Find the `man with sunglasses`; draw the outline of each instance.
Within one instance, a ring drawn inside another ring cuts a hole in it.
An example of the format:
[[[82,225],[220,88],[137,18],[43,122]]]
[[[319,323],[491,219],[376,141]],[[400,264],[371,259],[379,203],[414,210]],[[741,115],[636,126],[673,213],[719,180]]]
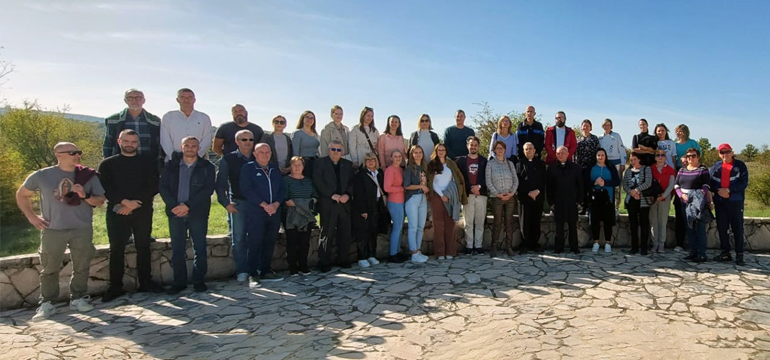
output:
[[[87,286],[91,260],[94,255],[92,216],[94,207],[101,206],[105,200],[103,188],[94,170],[80,165],[82,153],[74,143],[62,142],[54,146],[53,151],[57,161],[57,165],[41,169],[31,174],[17,191],[16,196],[17,204],[30,223],[41,231],[40,260],[42,267],[40,278],[40,292],[41,304],[32,320],[47,319],[57,311],[52,304],[59,296],[59,276],[65,251],[69,247],[72,261],[72,277],[69,285],[72,310],[83,312],[92,310]],[[32,199],[39,190],[42,217],[34,212]]]
[[[254,160],[253,151],[255,139],[253,133],[249,130],[240,130],[235,135],[235,141],[238,145],[238,149],[225,155],[219,165],[216,181],[216,190],[218,202],[226,209],[230,226],[233,254],[236,270],[236,277],[239,282],[244,282],[248,280],[247,252],[246,241],[247,231],[245,209],[245,198],[241,191],[239,182],[241,170],[244,165]]]
[[[145,103],[145,98],[143,92],[137,89],[127,89],[124,95],[124,101],[128,107],[118,113],[111,115],[104,120],[106,126],[103,147],[103,157],[107,158],[111,156],[120,154],[122,150],[118,144],[118,136],[123,130],[128,129],[134,130],[138,134],[140,142],[136,150],[137,154],[149,157],[156,160],[159,166],[163,163],[163,159],[160,142],[160,136],[161,118],[146,111],[143,107]]]
[[[749,177],[748,169],[743,161],[735,159],[732,147],[726,143],[722,143],[718,149],[721,160],[716,162],[710,170],[711,182],[711,189],[718,189],[713,197],[715,207],[717,227],[720,239],[722,253],[713,259],[724,262],[732,260],[729,241],[728,228],[732,229],[735,245],[736,265],[745,265],[743,253],[744,249],[744,213],[745,191],[748,185]]]
[[[239,147],[235,140],[235,134],[242,130],[250,130],[254,137],[255,142],[252,146],[260,142],[264,134],[263,129],[258,125],[248,121],[248,113],[244,106],[240,104],[235,104],[231,109],[233,121],[222,124],[217,130],[213,144],[213,150],[217,155],[222,156],[230,153],[238,149]]]

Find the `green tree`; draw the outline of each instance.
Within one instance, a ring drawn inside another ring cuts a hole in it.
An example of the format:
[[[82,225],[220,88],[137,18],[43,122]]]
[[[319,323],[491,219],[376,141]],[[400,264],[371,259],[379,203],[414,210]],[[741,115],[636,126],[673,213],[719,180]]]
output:
[[[748,143],[745,148],[741,151],[740,155],[744,158],[744,160],[748,162],[753,160],[759,153],[759,151],[753,144],[749,143]]]
[[[511,131],[515,132],[519,124],[525,120],[526,114],[513,111],[506,113],[502,113],[492,109],[488,102],[485,101],[473,104],[481,108],[471,117],[476,135],[481,140],[479,151],[480,155],[484,157],[489,157],[489,145],[493,135],[497,129],[497,122],[502,116],[507,115],[511,119],[512,125]],[[538,114],[535,119],[540,120],[540,116]]]
[[[709,139],[705,138],[700,138],[698,141],[702,151],[701,158],[701,163],[706,166],[710,166],[716,161],[720,160],[717,150],[710,143]]]

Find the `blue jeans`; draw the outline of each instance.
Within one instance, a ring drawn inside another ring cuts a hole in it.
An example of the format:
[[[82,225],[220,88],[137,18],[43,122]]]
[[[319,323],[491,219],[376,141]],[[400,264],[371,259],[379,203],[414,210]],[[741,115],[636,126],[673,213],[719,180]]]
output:
[[[421,246],[428,208],[426,194],[413,194],[406,202],[404,206],[408,223],[408,243],[410,251],[420,250]]]
[[[187,277],[186,254],[186,242],[188,231],[192,241],[194,253],[193,268],[193,283],[203,283],[205,275],[207,272],[207,260],[206,239],[208,224],[208,217],[183,217],[171,216],[169,219],[169,227],[172,249],[172,263],[174,275],[174,286],[186,287],[188,279]]]
[[[277,240],[281,222],[281,217],[279,212],[269,217],[261,208],[250,207],[248,211],[248,235],[247,239],[248,259],[248,271],[251,276],[255,276],[272,272],[271,265],[273,257],[274,247]]]
[[[228,214],[231,235],[233,256],[236,270],[236,274],[247,273],[249,272],[247,262],[247,229],[246,206],[245,200],[234,199],[232,200],[236,205],[237,213],[232,214]]]
[[[696,221],[691,228],[686,222],[686,234],[687,240],[690,245],[690,255],[702,257],[706,257],[706,250],[707,240],[706,227],[712,216],[704,211],[701,219]],[[684,214],[686,214],[686,203],[682,204]]]
[[[390,255],[392,256],[396,255],[399,251],[403,226],[404,219],[405,205],[404,203],[396,203],[388,201],[387,206],[393,223],[392,230],[390,236]]]

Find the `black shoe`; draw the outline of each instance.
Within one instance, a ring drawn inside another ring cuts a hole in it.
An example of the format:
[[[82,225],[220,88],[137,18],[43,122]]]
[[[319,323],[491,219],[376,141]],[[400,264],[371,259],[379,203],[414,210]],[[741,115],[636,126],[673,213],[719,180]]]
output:
[[[320,265],[318,268],[321,273],[327,273],[331,271],[331,267],[328,265]]]
[[[103,294],[102,298],[102,302],[104,303],[109,302],[125,294],[125,291],[122,289],[110,288]]]
[[[707,261],[707,258],[704,256],[699,256],[692,260],[696,263],[703,263]]]
[[[564,250],[562,249],[554,249],[553,252],[555,254],[560,254],[564,252]]]
[[[714,257],[713,260],[716,261],[723,262],[732,261],[732,257],[730,253],[728,252],[722,252],[722,253]]]
[[[305,268],[300,270],[299,271],[300,275],[306,276],[307,275],[311,275],[311,273],[309,269]]]
[[[524,247],[522,247],[519,252],[520,255],[526,255],[528,252],[526,248]]]
[[[404,263],[405,261],[404,259],[397,255],[393,255],[388,258],[388,262],[395,263]]]
[[[485,252],[483,248],[477,248],[475,249],[474,250],[475,254],[479,255],[483,255]]]
[[[643,256],[647,256],[648,254],[648,250],[646,249],[642,249],[641,251],[641,255]]]
[[[691,254],[683,258],[684,261],[693,261],[698,257],[695,255]]]
[[[636,248],[632,248],[629,253],[629,254],[634,255],[638,253],[640,251]]]
[[[208,288],[205,283],[201,282],[199,283],[195,283],[193,286],[195,292],[204,292],[208,290]]]
[[[572,250],[572,253],[577,255],[582,253],[582,251],[578,249],[574,249],[576,250]]]
[[[740,266],[745,266],[744,257],[742,253],[737,253],[736,256],[736,264]]]
[[[282,281],[284,278],[271,271],[272,272],[265,273],[260,275],[260,281],[263,282],[275,282]]]
[[[151,236],[149,240],[150,243],[156,242],[157,240],[156,238]]]
[[[186,286],[182,286],[174,285],[165,292],[170,295],[174,295],[178,294],[186,289]]]
[[[464,253],[466,254],[464,255],[472,255],[474,251],[474,249],[472,248],[466,248]]]
[[[339,268],[347,269],[351,268],[351,264],[346,262],[342,262],[344,263],[338,263],[337,266],[341,267]]]
[[[149,281],[145,286],[145,284],[139,285],[141,286],[137,289],[137,293],[138,292],[162,293],[165,290],[164,287],[155,282],[151,281]]]

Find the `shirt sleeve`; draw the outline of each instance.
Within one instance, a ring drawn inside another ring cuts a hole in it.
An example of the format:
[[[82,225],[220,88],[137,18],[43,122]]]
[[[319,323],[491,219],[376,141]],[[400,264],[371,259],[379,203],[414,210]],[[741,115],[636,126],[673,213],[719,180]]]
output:
[[[202,138],[200,141],[199,157],[200,156],[205,158],[205,154],[207,154],[210,149],[212,145],[211,126],[211,121],[208,115],[203,114],[204,120],[202,125],[203,127],[203,133]]]

